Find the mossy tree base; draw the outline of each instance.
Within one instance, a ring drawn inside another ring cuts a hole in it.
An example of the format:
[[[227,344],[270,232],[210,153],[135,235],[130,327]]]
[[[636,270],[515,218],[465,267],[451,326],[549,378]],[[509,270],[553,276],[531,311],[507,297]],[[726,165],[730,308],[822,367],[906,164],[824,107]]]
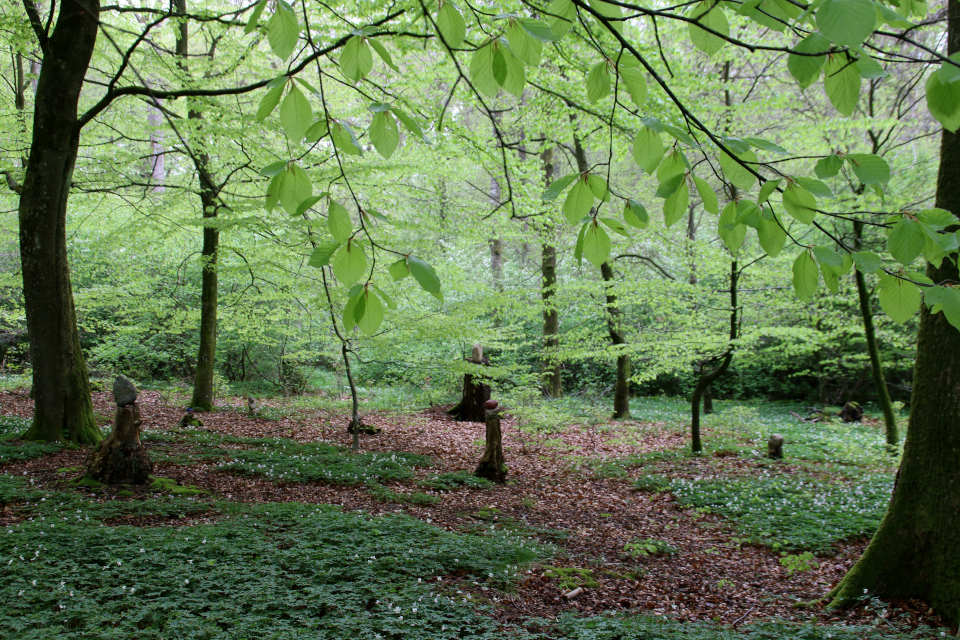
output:
[[[113,429],[106,439],[90,454],[87,463],[87,472],[83,478],[107,484],[147,484],[154,467],[139,437],[141,421],[138,403],[131,405],[118,407]]]

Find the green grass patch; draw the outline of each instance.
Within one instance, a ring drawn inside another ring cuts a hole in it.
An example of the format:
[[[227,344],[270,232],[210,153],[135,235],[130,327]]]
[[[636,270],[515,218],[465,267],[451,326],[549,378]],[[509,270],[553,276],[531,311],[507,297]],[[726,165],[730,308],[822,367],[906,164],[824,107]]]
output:
[[[29,428],[32,421],[28,419],[12,416],[0,416],[0,463],[37,458],[60,450],[63,445],[59,443],[52,443],[25,441],[18,440]]]
[[[512,584],[528,563],[544,558],[543,547],[536,542],[504,534],[483,537],[455,534],[402,515],[371,517],[361,512],[345,513],[327,506],[291,504],[244,505],[220,503],[222,518],[214,524],[179,527],[101,527],[97,517],[68,496],[52,494],[30,519],[11,526],[0,539],[0,558],[6,569],[0,576],[0,636],[25,640],[57,638],[270,638],[275,639],[375,637],[492,639],[502,637],[495,621],[484,609],[437,582],[437,576],[466,575],[493,588]]]
[[[727,480],[709,479],[680,479],[672,481],[669,488],[681,503],[727,516],[750,543],[762,544],[775,549],[825,552],[834,542],[873,535],[887,508],[892,490],[893,478],[886,475],[862,475],[858,481],[827,483],[808,476],[765,476]]]
[[[380,453],[354,453],[345,448],[325,443],[310,443],[302,444],[283,439],[258,440],[250,439],[243,442],[259,448],[230,450],[231,461],[221,464],[220,469],[245,475],[255,475],[267,477],[277,482],[308,482],[319,481],[340,484],[364,484],[372,482],[401,481],[414,478],[414,468],[432,465],[431,458],[414,454],[398,452]]]
[[[441,498],[439,496],[422,492],[407,493],[395,492],[385,486],[375,483],[368,484],[367,490],[370,495],[380,501],[402,504],[430,505],[440,502]]]

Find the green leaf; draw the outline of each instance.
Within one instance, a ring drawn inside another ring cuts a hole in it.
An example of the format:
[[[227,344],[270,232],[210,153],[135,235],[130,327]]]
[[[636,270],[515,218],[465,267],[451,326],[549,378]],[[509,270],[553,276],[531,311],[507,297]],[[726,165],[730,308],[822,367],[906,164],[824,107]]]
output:
[[[274,54],[285,60],[291,55],[299,40],[300,24],[294,11],[287,3],[281,0],[277,5],[276,9],[268,23],[267,30],[268,41]]]
[[[392,106],[391,111],[400,121],[409,132],[419,137],[423,141],[429,143],[429,141],[419,124],[410,116],[400,109]]]
[[[611,89],[610,84],[610,80],[607,62],[603,61],[594,66],[587,75],[586,82],[586,86],[588,98],[591,102],[596,102],[609,94]]]
[[[256,6],[247,24],[244,29],[244,34],[249,34],[254,31],[259,21],[261,15],[263,11],[267,6],[268,0],[260,0]]]
[[[670,176],[663,182],[661,182],[655,194],[656,197],[667,198],[676,193],[685,179],[685,175],[683,173]]]
[[[288,164],[288,160],[280,160],[282,161],[277,161],[266,166],[259,172],[260,175],[266,177],[271,177],[275,176],[286,169]]]
[[[518,19],[523,28],[533,37],[543,43],[548,43],[556,41],[557,39],[549,25],[541,20],[522,17]]]
[[[784,156],[789,155],[789,152],[780,145],[764,139],[749,137],[751,138],[744,138],[744,141],[755,147],[765,151],[776,153]]]
[[[943,83],[941,79],[940,71],[931,74],[926,84],[926,93],[927,105],[930,112],[947,131],[956,132],[960,127],[960,83],[954,82]]]
[[[410,275],[410,270],[406,258],[401,258],[389,266],[388,271],[391,277],[394,281],[398,281]]]
[[[622,33],[623,25],[623,14],[622,9],[619,5],[615,5],[601,0],[590,0],[590,5],[601,15],[608,19],[612,29],[618,33]]]
[[[364,37],[354,35],[348,40],[341,52],[339,62],[341,71],[348,80],[355,83],[360,80],[372,70],[373,64],[373,58],[369,47],[366,43]]]
[[[295,84],[284,99],[280,109],[280,119],[281,125],[288,138],[295,144],[300,142],[313,121],[313,112],[309,101]]]
[[[757,178],[746,168],[737,162],[734,158],[721,150],[719,158],[719,163],[722,171],[727,180],[740,189],[749,190],[757,182]],[[744,162],[749,164],[755,168],[758,160],[754,152],[748,149],[745,153],[737,154],[737,157]]]
[[[938,236],[935,232],[928,228],[924,227],[925,237],[924,249],[922,253],[926,261],[932,264],[939,269],[943,260],[946,256],[946,252],[941,248]]]
[[[719,36],[729,36],[729,24],[720,4],[709,0],[703,0],[691,10],[690,17],[696,20],[701,26],[688,22],[688,29],[691,40],[695,47],[711,56],[722,48],[725,43],[725,39]]]
[[[939,73],[939,79],[941,83],[951,84],[960,79],[960,53],[955,53],[948,57],[950,62],[945,61],[941,63],[941,67]]]
[[[352,129],[347,125],[339,121],[334,121],[333,125],[330,129],[331,139],[338,150],[344,154],[362,156],[362,150]]]
[[[624,224],[617,220],[610,218],[602,217],[598,220],[615,232],[628,238],[633,237]]]
[[[507,63],[506,52],[504,47],[494,44],[492,64],[493,75],[499,86],[503,86],[507,78]]]
[[[612,244],[609,236],[603,228],[598,225],[595,220],[587,224],[587,228],[583,240],[583,256],[598,268],[606,261],[610,254]]]
[[[872,154],[847,154],[846,159],[849,164],[858,178],[863,184],[870,185],[878,185],[887,183],[890,179],[891,175],[890,168],[887,162],[879,156]]]
[[[683,154],[677,148],[668,153],[657,170],[657,176],[658,182],[662,184],[670,178],[679,175],[684,175],[689,167],[689,163]]]
[[[374,49],[386,65],[397,72],[401,71],[393,62],[392,57],[389,52],[382,43],[373,38],[367,38],[367,43]]]
[[[441,283],[439,278],[432,266],[420,259],[413,256],[408,256],[408,264],[410,271],[414,278],[423,289],[442,302],[443,298],[441,290]]]
[[[304,170],[295,164],[291,164],[285,172],[286,176],[281,182],[279,196],[280,203],[288,213],[293,214],[297,211],[299,204],[312,195],[312,186],[309,177]]]
[[[909,265],[923,252],[925,237],[921,224],[910,218],[904,217],[893,226],[889,233],[888,244],[888,249],[893,258],[902,264]]]
[[[397,310],[398,307],[394,300],[383,291],[379,286],[373,285],[373,286],[377,293],[382,299],[389,309],[393,310]]]
[[[951,287],[943,287],[943,291],[941,292],[940,301],[944,315],[950,324],[960,330],[960,291]]]
[[[280,194],[283,184],[290,172],[284,170],[274,176],[269,184],[266,192],[265,207],[268,211],[272,211],[279,202]]]
[[[334,239],[341,243],[347,242],[352,234],[352,225],[350,215],[347,209],[342,205],[332,200],[329,202],[327,224],[330,232]]]
[[[763,183],[760,189],[758,197],[758,205],[761,205],[766,202],[779,185],[782,179],[778,179],[774,180],[768,180]]]
[[[547,201],[551,201],[557,198],[561,192],[575,180],[580,176],[576,173],[572,173],[558,179],[551,183],[541,196],[541,200]]]
[[[328,133],[328,124],[326,118],[321,118],[312,124],[305,133],[305,137],[308,143],[316,143]]]
[[[794,49],[795,53],[788,54],[788,70],[804,90],[819,79],[820,72],[826,62],[826,56],[797,55],[801,54],[810,54],[828,51],[830,47],[830,41],[819,32],[813,32],[801,41]]]
[[[350,286],[362,278],[365,274],[367,267],[367,259],[362,249],[356,241],[348,240],[335,254],[333,260],[333,272],[338,281],[345,286]]]
[[[856,63],[849,60],[846,54],[838,54],[829,55],[825,72],[824,87],[831,104],[842,114],[849,116],[853,113],[858,103],[861,83],[861,78]],[[828,0],[832,2],[837,2],[842,0]]]
[[[443,2],[438,13],[436,21],[438,29],[443,39],[450,48],[459,48],[466,36],[466,24],[464,19],[458,8],[450,2]]]
[[[873,79],[881,79],[889,76],[889,73],[871,56],[861,49],[855,49],[859,54],[857,61],[858,70],[862,78]]]
[[[816,23],[821,32],[835,44],[849,46],[857,46],[864,42],[872,33],[877,21],[877,8],[871,0],[823,0],[816,14]]]
[[[737,211],[737,222],[754,228],[758,228],[760,219],[760,209],[756,204],[748,200],[742,200],[738,202]]]
[[[582,225],[578,235],[577,241],[575,245],[574,257],[578,264],[578,267],[582,267],[582,257],[584,237],[587,230],[591,223],[590,221]]]
[[[643,108],[648,89],[646,79],[644,73],[640,70],[635,68],[620,66],[618,72],[634,104],[639,108]]]
[[[815,172],[818,177],[822,179],[830,178],[837,175],[843,164],[843,158],[834,153],[821,158],[815,165]]]
[[[258,122],[266,119],[274,110],[279,103],[285,85],[281,84],[272,88],[264,95],[259,104],[255,118]]]
[[[878,297],[882,310],[895,322],[902,324],[911,319],[920,308],[922,295],[918,287],[913,283],[894,277],[886,277],[880,289]]]
[[[586,180],[589,187],[594,196],[595,196],[603,202],[608,202],[610,198],[609,193],[609,189],[606,181],[597,174],[587,174]]]
[[[518,20],[513,19],[509,21],[506,34],[510,49],[514,56],[526,65],[536,67],[540,65],[543,45],[541,41],[531,36]]]
[[[815,262],[810,256],[808,251],[804,250],[797,257],[793,264],[793,285],[798,298],[804,302],[809,302],[816,292],[819,282],[819,271]]]
[[[960,224],[957,217],[949,211],[937,208],[933,208],[920,211],[917,215],[918,219],[932,229],[937,231],[942,230],[950,226]]]
[[[689,145],[696,147],[700,146],[692,136],[691,136],[685,131],[679,128],[666,124],[662,125],[663,130],[667,132],[676,139]]]
[[[853,262],[859,271],[866,274],[871,274],[877,272],[882,265],[882,261],[880,257],[872,252],[860,251],[852,254]]]
[[[320,268],[328,265],[333,254],[340,246],[339,242],[334,241],[332,242],[325,242],[318,245],[313,251],[309,259],[309,267]]]
[[[503,54],[503,58],[506,63],[506,75],[502,83],[503,88],[508,92],[520,99],[523,95],[523,90],[525,83],[525,68],[523,62],[513,55],[507,46],[502,45],[497,48]]]
[[[842,267],[844,263],[843,257],[838,253],[832,249],[826,246],[816,246],[813,250],[815,260],[822,265],[828,265],[838,267]]]
[[[761,246],[768,255],[775,258],[781,251],[785,243],[787,236],[786,232],[779,219],[771,212],[771,219],[761,215],[757,228],[758,238]]]
[[[819,263],[819,267],[825,284],[829,291],[833,293],[838,293],[839,289],[839,269],[835,266],[822,263]]]
[[[816,199],[810,192],[800,185],[796,183],[790,183],[783,192],[783,204],[788,213],[800,222],[805,224],[809,224],[813,222],[816,212],[817,203]]]
[[[568,32],[573,26],[577,13],[575,5],[569,0],[553,0],[546,12],[549,26],[554,36],[559,39]]]
[[[659,133],[645,126],[638,132],[633,144],[633,156],[637,164],[647,173],[652,175],[659,165],[662,157],[664,148]]]
[[[494,76],[493,70],[494,48],[493,44],[495,40],[490,40],[489,42],[476,50],[471,59],[469,70],[472,82],[479,92],[489,97],[495,97],[499,92],[500,88],[500,84]]]
[[[720,215],[718,222],[718,234],[727,248],[731,253],[736,254],[745,239],[746,233],[746,225],[737,223],[738,215],[738,208],[736,202],[731,202],[726,205]]]
[[[374,115],[368,134],[372,143],[379,153],[385,158],[389,159],[397,148],[400,139],[398,126],[395,120],[391,114],[387,112],[381,112]]]
[[[570,224],[576,224],[584,217],[589,214],[594,202],[594,195],[585,179],[578,179],[568,194],[563,206],[563,212],[565,217]]]
[[[357,326],[356,315],[356,309],[360,296],[358,295],[350,298],[344,308],[343,315],[343,323],[346,331],[350,331]]]
[[[704,180],[694,175],[694,181],[699,195],[702,201],[705,210],[715,215],[719,214],[719,204],[716,194],[711,186]]]
[[[816,179],[804,177],[793,177],[794,181],[806,189],[815,196],[823,198],[833,198],[834,195],[831,189],[824,183]]]
[[[678,189],[664,201],[663,211],[666,227],[671,226],[686,213],[689,202],[689,187],[685,179],[682,181]]]
[[[382,303],[373,291],[368,288],[360,295],[364,302],[364,306],[363,315],[357,319],[357,324],[362,332],[368,336],[374,336],[382,323],[384,316],[384,309]]]
[[[639,202],[633,199],[628,199],[625,205],[623,214],[625,221],[632,226],[639,229],[643,229],[647,227],[649,223],[649,214],[643,205]]]
[[[302,201],[298,206],[296,211],[291,215],[301,216],[318,202],[328,195],[330,195],[326,191],[322,194],[309,197]]]

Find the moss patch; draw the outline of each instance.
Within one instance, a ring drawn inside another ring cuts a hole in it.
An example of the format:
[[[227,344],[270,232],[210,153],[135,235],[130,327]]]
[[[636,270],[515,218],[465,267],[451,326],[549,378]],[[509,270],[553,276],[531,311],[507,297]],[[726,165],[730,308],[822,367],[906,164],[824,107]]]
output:
[[[560,588],[565,591],[569,591],[578,587],[597,588],[600,586],[595,578],[592,570],[572,567],[555,567],[545,566],[544,577],[556,579]]]
[[[159,492],[168,493],[174,495],[201,495],[207,493],[205,490],[199,488],[194,485],[181,485],[171,478],[159,477],[155,477],[151,476],[151,482],[148,488],[150,492]]]

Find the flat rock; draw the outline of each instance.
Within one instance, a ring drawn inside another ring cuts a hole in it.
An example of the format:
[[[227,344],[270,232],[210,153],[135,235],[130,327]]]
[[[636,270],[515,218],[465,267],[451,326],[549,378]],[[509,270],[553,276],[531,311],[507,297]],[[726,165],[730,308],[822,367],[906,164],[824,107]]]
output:
[[[118,406],[124,406],[132,404],[137,400],[138,394],[138,390],[132,381],[122,375],[116,377],[113,386],[113,393],[115,401]]]

